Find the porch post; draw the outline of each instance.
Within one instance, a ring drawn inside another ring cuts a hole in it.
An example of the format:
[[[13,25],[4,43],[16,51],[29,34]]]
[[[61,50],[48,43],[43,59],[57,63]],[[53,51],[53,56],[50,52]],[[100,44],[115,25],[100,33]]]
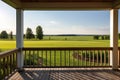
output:
[[[112,69],[115,69],[113,70],[118,69],[118,9],[111,9],[110,12],[110,47],[113,47],[113,51],[110,56],[110,60],[111,58],[110,63],[112,65]]]
[[[23,45],[23,10],[19,9],[16,9],[16,27],[17,25],[16,30],[16,47],[19,48],[20,48],[20,50],[17,55],[17,65],[19,69],[22,69],[23,65],[23,55],[22,51]]]

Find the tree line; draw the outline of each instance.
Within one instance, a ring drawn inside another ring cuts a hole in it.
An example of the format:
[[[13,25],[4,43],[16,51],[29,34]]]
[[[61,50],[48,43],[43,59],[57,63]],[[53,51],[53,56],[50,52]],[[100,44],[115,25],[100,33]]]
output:
[[[43,31],[41,26],[37,26],[36,29],[36,34],[37,35],[33,34],[33,32],[31,28],[27,28],[26,30],[26,34],[23,35],[24,38],[29,39],[35,39],[35,38],[40,40],[43,39]],[[8,34],[5,30],[1,32],[0,35],[0,39],[13,39],[13,32],[12,31]]]
[[[110,36],[108,35],[97,35],[93,36],[94,40],[110,40]]]
[[[43,39],[43,31],[41,26],[37,26],[36,29],[36,36],[34,35],[32,29],[31,28],[27,28],[26,30],[26,34],[24,34],[24,38],[29,39],[34,39],[35,38],[40,40]]]
[[[5,31],[2,31],[0,34],[0,39],[13,39],[13,33],[12,30],[9,34]]]
[[[110,40],[110,36],[108,35],[94,35],[93,38],[95,40]],[[120,32],[118,35],[118,39],[120,39]]]

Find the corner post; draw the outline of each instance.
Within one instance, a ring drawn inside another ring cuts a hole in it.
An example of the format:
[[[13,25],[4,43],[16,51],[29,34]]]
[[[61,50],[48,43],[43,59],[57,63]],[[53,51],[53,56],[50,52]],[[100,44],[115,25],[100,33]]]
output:
[[[110,12],[110,47],[114,48],[113,49],[113,51],[110,55],[110,63],[112,66],[113,71],[114,70],[117,70],[118,68],[118,9],[111,9]]]
[[[23,57],[22,49],[23,47],[23,21],[24,23],[23,18],[23,10],[19,9],[16,9],[16,27],[17,25],[16,30],[16,47],[20,49],[20,50],[17,54],[17,63],[18,69],[22,69],[23,65],[23,60],[24,62]]]

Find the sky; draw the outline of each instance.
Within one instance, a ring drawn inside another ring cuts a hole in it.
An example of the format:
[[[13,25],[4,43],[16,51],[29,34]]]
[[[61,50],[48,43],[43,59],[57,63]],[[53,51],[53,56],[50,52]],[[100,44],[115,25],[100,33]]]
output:
[[[26,30],[28,27],[32,29],[32,30],[35,35],[35,30],[38,25],[40,25],[43,29],[43,33],[46,34],[109,34],[110,32],[110,12],[106,10],[104,12],[103,10],[99,11],[44,11],[36,10],[38,11],[33,10],[35,11],[24,11],[24,33],[26,33]],[[6,30],[9,34],[11,30],[15,35],[16,33],[16,10],[10,6],[6,4],[0,0],[0,32],[4,30]],[[120,21],[119,19],[119,24],[120,22]],[[120,15],[119,17],[120,20],[120,18]],[[120,10],[119,13],[120,14]]]

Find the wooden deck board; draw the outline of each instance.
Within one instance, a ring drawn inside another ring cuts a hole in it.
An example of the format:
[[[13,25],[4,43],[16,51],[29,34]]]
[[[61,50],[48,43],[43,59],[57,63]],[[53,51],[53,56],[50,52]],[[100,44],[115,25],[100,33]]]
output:
[[[111,70],[113,69],[107,68],[98,68],[100,69],[96,68],[25,68],[25,71],[20,73],[16,72],[13,76],[8,79],[11,80],[120,80],[120,70],[116,71]]]

